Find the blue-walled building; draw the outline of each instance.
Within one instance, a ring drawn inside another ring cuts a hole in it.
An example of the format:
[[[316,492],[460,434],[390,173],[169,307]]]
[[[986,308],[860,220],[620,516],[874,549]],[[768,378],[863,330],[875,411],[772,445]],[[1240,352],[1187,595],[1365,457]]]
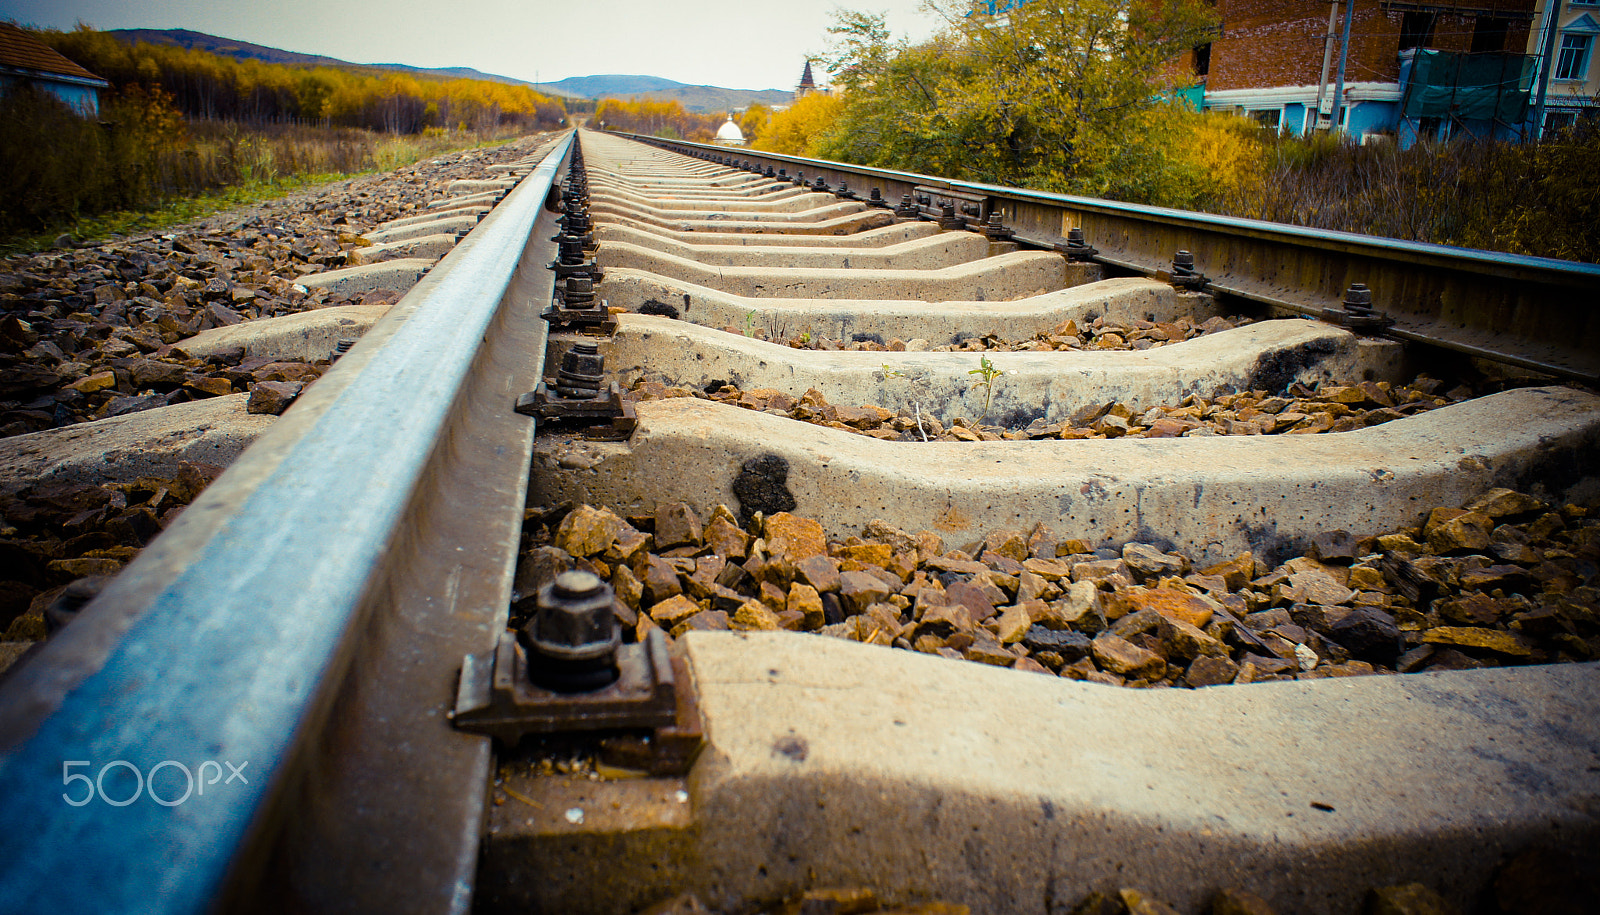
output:
[[[1600,81],[1591,60],[1600,25],[1581,8],[1593,7],[1600,16],[1600,0],[1476,0],[1472,5],[1416,0],[1216,0],[1223,27],[1217,40],[1195,51],[1188,63],[1203,87],[1203,108],[1241,113],[1268,129],[1300,135],[1319,129],[1336,129],[1361,142],[1386,138],[1408,146],[1423,137],[1473,136],[1515,140],[1537,137],[1546,126],[1563,126],[1596,114]]]
[[[29,85],[55,96],[85,117],[98,116],[100,92],[110,87],[109,83],[49,47],[32,34],[12,23],[0,22],[0,95],[19,85]]]

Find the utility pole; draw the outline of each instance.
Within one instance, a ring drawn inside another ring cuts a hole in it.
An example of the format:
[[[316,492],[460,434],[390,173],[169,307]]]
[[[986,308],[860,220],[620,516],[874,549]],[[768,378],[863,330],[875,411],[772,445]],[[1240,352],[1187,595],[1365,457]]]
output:
[[[1544,14],[1545,30],[1542,53],[1540,57],[1540,72],[1534,112],[1534,139],[1542,139],[1543,134],[1546,97],[1553,61],[1555,39],[1558,31],[1559,10],[1562,0],[1544,0],[1545,4]]]
[[[1337,19],[1339,0],[1331,0],[1328,24],[1325,37],[1324,55],[1318,85],[1318,92],[1315,113],[1314,129],[1319,131],[1323,129],[1323,105],[1325,100]]]
[[[1340,129],[1339,122],[1344,103],[1343,95],[1347,60],[1353,19],[1354,0],[1347,0],[1336,87],[1334,96],[1331,129]]]

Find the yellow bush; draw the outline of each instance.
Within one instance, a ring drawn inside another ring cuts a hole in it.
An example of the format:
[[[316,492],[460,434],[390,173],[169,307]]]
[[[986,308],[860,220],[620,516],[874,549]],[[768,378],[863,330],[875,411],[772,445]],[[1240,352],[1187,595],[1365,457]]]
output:
[[[844,107],[839,97],[812,93],[799,99],[786,109],[774,113],[765,130],[753,145],[753,149],[791,155],[816,156],[815,145],[833,126]]]
[[[1260,128],[1250,119],[1227,113],[1211,112],[1186,118],[1191,125],[1186,141],[1181,148],[1180,157],[1186,158],[1200,177],[1197,196],[1202,201],[1216,200],[1243,187],[1252,185],[1260,180],[1263,157]]]

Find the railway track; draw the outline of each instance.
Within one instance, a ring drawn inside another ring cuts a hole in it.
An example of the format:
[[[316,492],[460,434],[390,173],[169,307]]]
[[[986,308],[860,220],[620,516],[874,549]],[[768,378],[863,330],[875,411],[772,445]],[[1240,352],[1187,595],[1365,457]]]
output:
[[[1247,552],[1277,562],[1332,530],[1370,538],[1505,485],[1559,502],[1595,496],[1600,429],[1594,267],[1322,233],[735,151],[582,132],[513,171],[511,192],[153,544],[0,688],[0,823],[0,896],[28,907],[169,912],[209,908],[625,911],[688,889],[729,910],[828,885],[872,885],[893,900],[948,899],[982,911],[1064,911],[1090,890],[1136,885],[1195,912],[1217,886],[1245,886],[1287,911],[1351,911],[1368,887],[1425,880],[1462,902],[1478,897],[1503,862],[1545,842],[1578,848],[1595,837],[1599,691],[1593,663],[1281,682],[1208,690],[1118,690],[992,668],[931,655],[782,632],[692,632],[672,642],[635,606],[618,688],[577,691],[595,633],[551,634],[552,621],[593,611],[582,576],[535,600],[554,573],[528,537],[599,506],[658,531],[681,503],[728,536],[743,525],[786,581],[815,537],[846,544],[874,523],[981,550],[995,531],[1038,531],[1093,551],[1147,542],[1210,565]],[[1420,369],[1457,373],[1502,365],[1500,390],[1324,435],[1217,435],[1164,410],[1256,389],[1405,387]],[[578,566],[608,573],[644,548],[614,526]],[[730,586],[754,584],[718,561],[702,605],[759,617]],[[204,789],[171,806],[152,794],[161,768],[168,800],[180,769]],[[543,599],[546,639],[506,636]],[[601,725],[611,740],[596,755],[568,745]],[[782,415],[809,390],[821,425]],[[538,752],[506,749],[520,734],[538,734]],[[1121,437],[1167,421],[1172,437]],[[930,423],[964,441],[927,441]]]

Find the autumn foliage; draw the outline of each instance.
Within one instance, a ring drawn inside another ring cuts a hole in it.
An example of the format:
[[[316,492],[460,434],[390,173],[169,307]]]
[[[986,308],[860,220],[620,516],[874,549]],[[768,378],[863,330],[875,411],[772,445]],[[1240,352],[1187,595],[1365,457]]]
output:
[[[480,80],[454,79],[421,79],[395,72],[293,66],[233,58],[201,51],[148,43],[127,44],[111,34],[81,27],[67,32],[43,31],[38,36],[59,52],[121,88],[132,85],[161,89],[186,116],[199,119],[233,121],[251,124],[298,123],[413,134],[428,128],[481,132],[509,125],[527,130],[560,126],[566,114],[560,101],[523,86]]]
[[[623,100],[607,98],[599,101],[591,124],[610,130],[698,142],[710,142],[723,122],[724,116],[690,113],[677,100],[657,101],[646,99],[631,99]]]
[[[755,149],[793,155],[816,156],[821,138],[835,125],[844,103],[836,97],[820,94],[807,94],[788,107],[771,115],[752,145]]]
[[[974,0],[930,0],[930,8],[943,12],[949,27],[919,45],[892,41],[881,15],[848,11],[837,14],[834,47],[825,59],[841,97],[835,104],[776,114],[757,148],[941,176],[1383,236],[1588,261],[1600,261],[1600,130],[1586,123],[1539,142],[1516,144],[1464,138],[1400,148],[1393,141],[1360,147],[1337,136],[1282,137],[1234,114],[1191,111],[1174,97],[1185,72],[1171,64],[1213,34],[1214,16],[1205,4],[1183,0],[1031,0],[996,18]]]
[[[225,188],[277,188],[287,178],[395,168],[426,156],[494,139],[562,125],[566,114],[561,102],[520,86],[478,80],[423,79],[367,68],[348,70],[277,65],[148,43],[128,45],[110,34],[82,27],[69,32],[35,33],[64,55],[113,83],[102,95],[98,119],[85,119],[51,95],[20,85],[0,95],[0,237],[68,228],[75,220],[112,211],[141,210]]]

